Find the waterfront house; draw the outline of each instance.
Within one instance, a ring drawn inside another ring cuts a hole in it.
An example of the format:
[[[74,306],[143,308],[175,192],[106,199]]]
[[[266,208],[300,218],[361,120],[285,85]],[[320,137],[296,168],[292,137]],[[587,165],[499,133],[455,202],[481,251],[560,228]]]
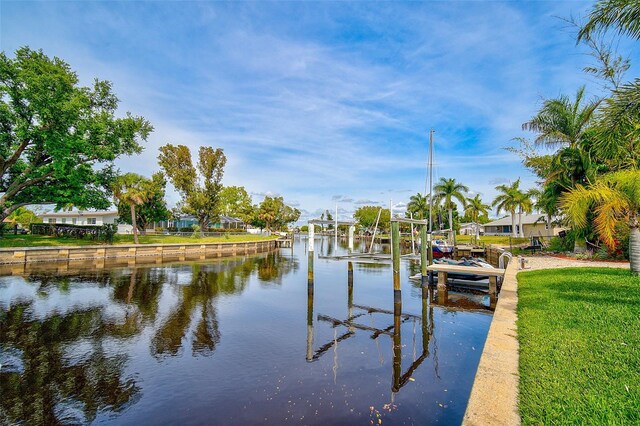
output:
[[[484,235],[485,229],[484,230],[484,225],[477,223],[473,222],[470,222],[466,223],[461,223],[459,224],[460,228],[459,230],[459,234],[464,235],[476,235],[476,228],[478,229],[479,233],[479,235]]]
[[[114,224],[118,223],[119,216],[117,211],[96,211],[74,210],[70,211],[50,212],[41,214],[40,217],[44,223],[55,224],[62,224],[90,226],[100,226],[108,224]],[[118,224],[118,234],[130,234],[132,231],[132,226],[127,224]]]
[[[544,214],[530,214],[526,215],[522,214],[522,223],[525,237],[548,237],[555,236],[564,229],[558,225],[558,218],[553,216],[550,228],[547,223],[547,216]],[[512,219],[510,215],[500,219],[484,224],[485,235],[493,235],[504,236],[511,235],[512,231]],[[519,224],[518,217],[516,214],[516,232],[519,236]]]

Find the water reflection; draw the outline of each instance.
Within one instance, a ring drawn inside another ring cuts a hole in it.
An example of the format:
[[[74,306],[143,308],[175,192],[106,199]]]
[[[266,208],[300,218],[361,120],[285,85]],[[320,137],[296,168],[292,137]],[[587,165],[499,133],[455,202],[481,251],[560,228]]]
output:
[[[0,424],[25,423],[182,423],[248,424],[292,421],[303,424],[369,422],[369,407],[394,406],[393,413],[380,414],[386,423],[460,423],[479,353],[488,327],[488,316],[437,304],[437,296],[403,279],[403,310],[394,316],[390,266],[318,259],[334,241],[324,237],[315,247],[325,249],[309,256],[302,247],[306,241],[298,241],[295,250],[285,249],[249,257],[226,258],[188,263],[95,269],[90,264],[75,270],[67,266],[47,271],[43,265],[19,277],[0,277]],[[334,253],[344,253],[348,249],[341,239]],[[451,408],[440,410],[437,400]],[[457,298],[451,292],[446,300]]]
[[[106,341],[120,338],[128,324],[117,324],[106,318],[102,309],[98,308],[77,310],[66,314],[53,314],[44,319],[35,318],[32,313],[33,302],[20,302],[0,312],[0,345],[2,353],[13,353],[17,356],[7,362],[4,358],[0,380],[0,403],[1,419],[3,423],[21,423],[25,421],[32,424],[85,423],[94,420],[100,410],[118,412],[135,402],[139,393],[139,388],[131,375],[125,375],[124,371],[128,358],[126,354],[114,354],[104,347]]]

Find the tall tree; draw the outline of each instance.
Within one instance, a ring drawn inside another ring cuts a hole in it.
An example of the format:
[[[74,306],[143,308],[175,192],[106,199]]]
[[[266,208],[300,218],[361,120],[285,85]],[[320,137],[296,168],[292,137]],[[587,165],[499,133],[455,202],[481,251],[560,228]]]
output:
[[[458,200],[464,208],[466,199],[464,194],[470,190],[466,185],[459,183],[453,178],[441,178],[439,182],[433,188],[435,192],[434,197],[435,204],[442,204],[446,210],[447,208],[450,228],[450,237],[455,245],[455,234],[453,218],[453,209],[456,207],[454,199]]]
[[[118,204],[123,204],[129,206],[133,235],[135,244],[139,244],[138,233],[138,228],[136,218],[136,207],[141,205],[149,199],[150,195],[150,181],[142,176],[134,173],[128,173],[118,177],[113,184],[113,190],[114,198]]]
[[[166,220],[171,216],[166,204],[165,197],[166,180],[161,172],[152,174],[152,178],[145,183],[146,196],[142,204],[136,206],[135,213],[135,221],[140,234],[145,235],[148,225],[155,222]],[[133,226],[133,222],[130,213],[130,206],[124,202],[116,202],[116,205],[120,220]]]
[[[354,213],[354,217],[363,228],[372,228],[376,225],[376,221],[380,212],[380,216],[378,223],[378,227],[382,229],[388,229],[390,225],[390,213],[389,209],[381,209],[381,207],[375,206],[360,206]]]
[[[588,21],[584,25],[578,34],[578,41],[588,37],[592,37],[596,33],[601,33],[613,28],[619,35],[626,35],[636,39],[640,39],[640,2],[636,0],[600,0],[595,3],[588,17]]]
[[[535,140],[536,144],[543,145],[554,148],[566,146],[575,148],[579,143],[592,120],[595,112],[600,103],[600,100],[585,101],[585,87],[583,86],[576,92],[575,101],[564,95],[556,99],[549,99],[544,102],[543,106],[533,118],[522,125],[523,130],[528,130],[539,133]]]
[[[546,215],[546,222],[547,228],[551,233],[553,216],[557,215],[560,192],[556,189],[554,185],[546,185],[542,190],[538,189],[532,189],[530,192],[532,196],[535,200],[534,204],[534,208]]]
[[[563,195],[561,199],[561,208],[569,220],[578,228],[583,228],[589,224],[588,215],[592,210],[595,214],[595,229],[604,243],[612,249],[615,245],[615,228],[617,223],[622,222],[630,228],[629,254],[632,273],[640,276],[640,170],[629,170],[610,173],[602,176],[590,187],[579,185],[574,189]]]
[[[268,231],[275,230],[282,230],[289,224],[298,220],[300,216],[300,211],[285,204],[283,197],[272,197],[266,196],[258,208],[258,219],[265,223],[265,227]]]
[[[423,195],[419,193],[415,193],[417,194],[411,196],[407,205],[407,210],[413,214],[414,218],[421,219],[427,218],[429,209],[429,204],[428,197]]]
[[[492,206],[497,208],[497,214],[499,214],[503,211],[511,213],[512,224],[511,233],[513,237],[517,237],[516,230],[516,222],[515,217],[518,206],[518,197],[520,178],[510,185],[506,185],[504,184],[496,186],[495,188],[499,193],[497,197],[493,200]]]
[[[226,158],[222,150],[209,147],[199,147],[199,159],[196,168],[192,163],[191,152],[186,145],[167,145],[160,147],[159,164],[173,185],[182,197],[184,213],[195,215],[199,223],[201,235],[208,227],[210,222],[218,220],[220,212],[220,196],[222,189],[222,179]]]
[[[515,192],[515,201],[518,209],[519,237],[525,237],[522,219],[522,214],[530,214],[533,210],[532,191],[524,191],[517,189]]]
[[[488,214],[490,207],[489,205],[483,203],[481,199],[479,194],[476,194],[474,198],[467,198],[466,201],[465,214],[470,215],[472,219],[475,224],[475,238],[477,242],[479,235],[479,216]]]
[[[14,59],[0,52],[0,185],[0,222],[19,207],[31,204],[56,204],[58,209],[69,203],[79,208],[107,208],[110,204],[110,187],[114,179],[113,161],[121,156],[139,153],[142,149],[139,142],[146,139],[153,127],[143,118],[126,114],[122,119],[115,116],[119,100],[112,92],[112,85],[107,81],[95,80],[92,87],[81,87],[77,76],[65,62],[57,58],[50,59],[41,51],[33,51],[26,47],[16,50]]]
[[[234,186],[229,186],[223,188],[220,194],[221,212],[227,215],[241,219],[245,222],[249,222],[252,215],[253,205],[252,207],[251,198],[244,187]]]

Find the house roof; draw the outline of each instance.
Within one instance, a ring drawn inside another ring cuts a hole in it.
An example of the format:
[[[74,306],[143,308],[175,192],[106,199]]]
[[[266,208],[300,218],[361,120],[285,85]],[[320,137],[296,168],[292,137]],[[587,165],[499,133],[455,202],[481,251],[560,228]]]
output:
[[[546,223],[546,214],[530,214],[528,215],[522,215],[522,224],[524,225],[528,224],[531,225],[537,223]],[[484,224],[485,227],[490,226],[499,226],[512,225],[512,220],[511,216],[506,216],[506,217]],[[520,223],[516,214],[516,224]],[[557,218],[553,218],[554,220]]]
[[[88,217],[118,215],[118,211],[69,211],[65,212],[53,212],[43,213],[38,216],[42,217],[77,217],[86,216]]]

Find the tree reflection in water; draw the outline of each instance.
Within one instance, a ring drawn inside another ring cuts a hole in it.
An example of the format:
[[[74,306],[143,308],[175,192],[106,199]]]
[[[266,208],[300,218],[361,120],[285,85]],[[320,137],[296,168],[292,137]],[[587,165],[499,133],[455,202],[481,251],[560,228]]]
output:
[[[6,311],[0,310],[0,350],[18,352],[20,358],[12,368],[0,370],[0,422],[37,424],[80,423],[91,422],[100,410],[120,411],[135,402],[139,389],[134,379],[122,377],[127,356],[107,353],[103,346],[104,339],[112,336],[119,329],[106,321],[101,308],[80,310],[63,315],[54,314],[44,319],[33,318],[32,302],[14,304]],[[81,342],[88,352],[79,357],[69,356],[68,349],[72,344]]]
[[[177,355],[183,346],[189,346],[194,356],[210,356],[221,339],[215,303],[219,296],[238,294],[244,291],[252,275],[257,275],[261,282],[280,284],[282,275],[298,268],[298,261],[275,252],[255,257],[226,259],[204,263],[73,271],[39,270],[26,275],[22,284],[35,290],[33,295],[7,304],[0,299],[0,362],[5,363],[0,370],[0,424],[73,424],[93,422],[101,412],[119,413],[142,397],[142,390],[133,377],[127,377],[125,373],[129,357],[120,352],[120,341],[139,338],[145,329],[151,329],[150,353],[156,357]],[[166,316],[160,314],[161,299],[168,289],[176,289],[175,304]],[[89,300],[75,302],[65,298],[83,288],[89,291]],[[109,289],[108,300],[92,300],[100,294],[100,289]],[[186,274],[189,278],[188,284],[180,284],[180,278]]]

